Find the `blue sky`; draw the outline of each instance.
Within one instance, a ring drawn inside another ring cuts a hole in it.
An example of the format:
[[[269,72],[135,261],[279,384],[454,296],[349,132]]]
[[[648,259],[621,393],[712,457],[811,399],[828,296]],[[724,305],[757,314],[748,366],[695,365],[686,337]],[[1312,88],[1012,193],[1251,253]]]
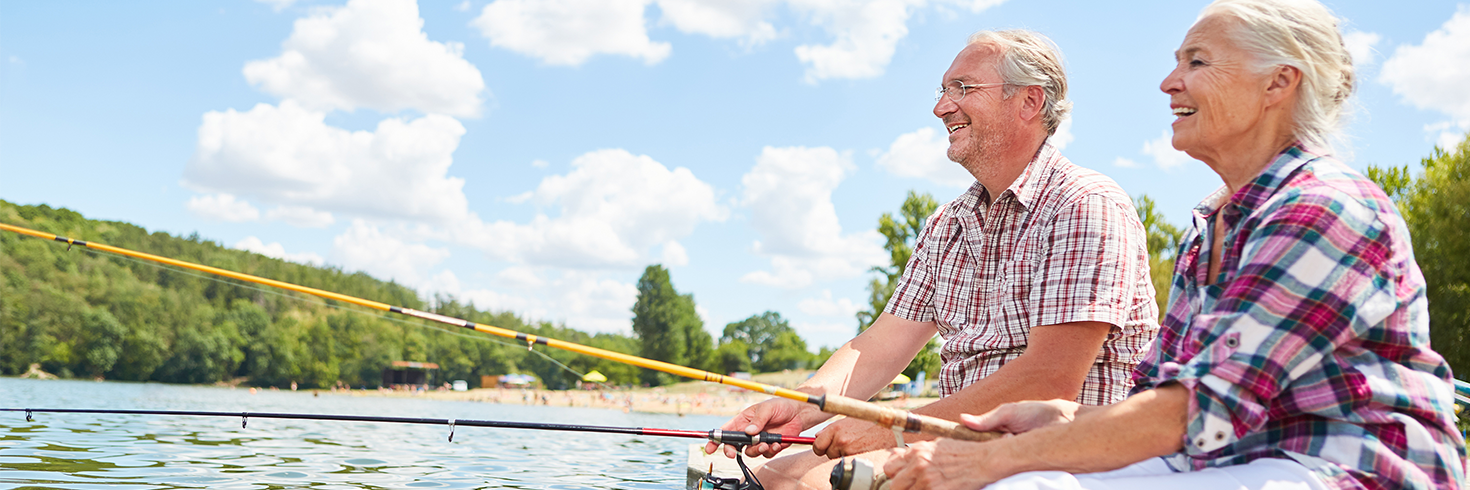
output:
[[[1051,35],[1066,56],[1075,112],[1057,141],[1071,161],[1112,176],[1129,194],[1154,196],[1171,222],[1182,223],[1190,207],[1220,183],[1208,168],[1168,148],[1168,100],[1156,87],[1172,66],[1172,52],[1205,2],[1066,2],[1011,0],[514,0],[414,3],[408,0],[294,1],[23,2],[0,0],[0,199],[74,209],[92,218],[119,220],[303,262],[332,264],[473,302],[590,331],[628,331],[636,281],[646,264],[666,264],[679,291],[693,294],[709,331],[765,310],[779,311],[813,346],[836,346],[856,332],[852,314],[864,301],[869,267],[884,262],[875,220],[913,189],[947,201],[962,192],[966,176],[943,157],[943,130],[931,112],[933,88],[970,33],[984,29],[1029,28]],[[1333,1],[1359,69],[1356,111],[1338,151],[1354,166],[1407,164],[1470,129],[1470,4]]]

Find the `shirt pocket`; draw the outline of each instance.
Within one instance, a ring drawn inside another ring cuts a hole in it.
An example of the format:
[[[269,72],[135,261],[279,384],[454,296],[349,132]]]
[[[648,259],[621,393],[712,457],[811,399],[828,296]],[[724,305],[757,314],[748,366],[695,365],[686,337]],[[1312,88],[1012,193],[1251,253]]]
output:
[[[1030,298],[1037,267],[1030,259],[1013,259],[1002,263],[993,289],[984,293],[976,307],[984,312],[984,330],[979,339],[981,344],[994,348],[1008,348],[1021,347],[1026,345],[1031,325],[1031,307],[1035,302]]]

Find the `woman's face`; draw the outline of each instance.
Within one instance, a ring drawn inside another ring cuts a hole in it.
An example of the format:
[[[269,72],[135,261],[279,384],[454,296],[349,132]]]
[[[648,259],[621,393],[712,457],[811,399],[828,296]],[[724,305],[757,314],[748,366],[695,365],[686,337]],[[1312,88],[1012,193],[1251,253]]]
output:
[[[1254,74],[1250,68],[1251,56],[1236,44],[1228,33],[1240,22],[1232,17],[1212,15],[1197,22],[1190,30],[1176,54],[1177,65],[1161,84],[1161,90],[1170,95],[1170,106],[1176,118],[1173,124],[1173,147],[1209,163],[1232,142],[1250,140],[1242,136],[1256,128],[1262,119],[1266,108],[1266,92],[1270,76]]]

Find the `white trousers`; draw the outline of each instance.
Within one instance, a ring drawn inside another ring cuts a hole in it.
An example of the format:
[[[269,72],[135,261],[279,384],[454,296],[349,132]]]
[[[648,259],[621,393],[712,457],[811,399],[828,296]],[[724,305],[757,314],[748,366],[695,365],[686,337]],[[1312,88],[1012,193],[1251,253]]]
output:
[[[1011,476],[989,485],[986,490],[1141,490],[1164,489],[1214,490],[1328,490],[1326,486],[1303,466],[1295,461],[1283,459],[1260,459],[1244,465],[1187,472],[1173,472],[1161,458],[1152,458],[1117,470],[1096,473],[1074,474],[1057,471],[1028,472]]]

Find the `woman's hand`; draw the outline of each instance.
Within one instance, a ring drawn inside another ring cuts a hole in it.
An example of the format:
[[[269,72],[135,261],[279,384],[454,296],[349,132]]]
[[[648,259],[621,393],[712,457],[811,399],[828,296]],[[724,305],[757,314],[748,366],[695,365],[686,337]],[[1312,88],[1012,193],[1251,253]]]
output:
[[[1028,401],[1004,404],[987,413],[980,415],[961,414],[961,421],[966,427],[978,431],[995,431],[1016,434],[1022,433],[1048,426],[1068,423],[1074,420],[1078,411],[1081,406],[1075,402],[1063,400],[1051,400],[1049,401]]]

